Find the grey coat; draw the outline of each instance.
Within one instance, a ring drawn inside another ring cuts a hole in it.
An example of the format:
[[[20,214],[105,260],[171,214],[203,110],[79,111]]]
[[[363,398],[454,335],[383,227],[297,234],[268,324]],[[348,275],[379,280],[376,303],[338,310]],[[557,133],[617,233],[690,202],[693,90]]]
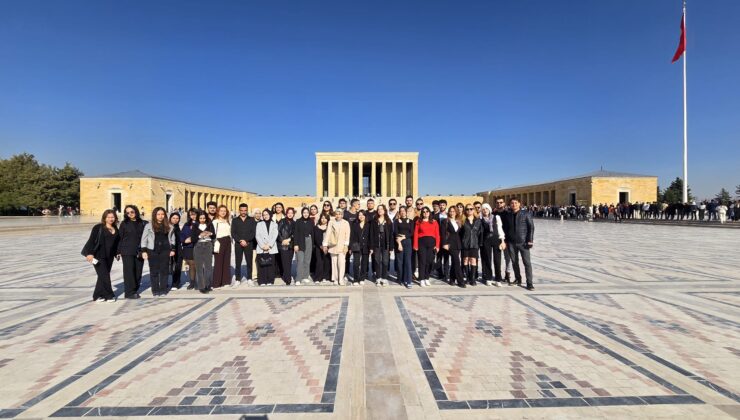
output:
[[[152,228],[152,223],[147,223],[144,228],[140,244],[140,248],[148,250],[153,250],[155,245],[155,234]],[[171,225],[168,233],[168,237],[170,244],[174,249],[175,243],[175,234]]]
[[[256,252],[260,253],[264,252],[262,248],[264,246],[270,246],[269,254],[278,254],[278,249],[276,244],[278,236],[278,225],[273,219],[270,224],[269,231],[267,230],[265,222],[261,221],[257,224],[255,237],[257,244]]]

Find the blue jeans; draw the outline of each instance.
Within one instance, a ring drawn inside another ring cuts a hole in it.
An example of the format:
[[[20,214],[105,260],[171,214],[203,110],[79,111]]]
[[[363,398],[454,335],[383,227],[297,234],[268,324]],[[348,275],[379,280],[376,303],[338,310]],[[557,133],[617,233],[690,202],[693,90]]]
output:
[[[396,258],[398,261],[398,265],[397,278],[399,282],[406,285],[412,283],[412,269],[411,265],[412,251],[412,244],[410,239],[404,239],[401,243],[404,251],[396,252]]]

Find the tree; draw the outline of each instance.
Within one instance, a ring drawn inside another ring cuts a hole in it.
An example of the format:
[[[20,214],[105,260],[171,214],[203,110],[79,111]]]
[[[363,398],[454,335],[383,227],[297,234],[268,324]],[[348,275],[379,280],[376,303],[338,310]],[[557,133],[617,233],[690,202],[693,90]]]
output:
[[[727,205],[731,199],[730,193],[724,188],[721,189],[721,190],[715,197],[716,200],[721,203]]]
[[[32,154],[24,153],[6,159],[0,159],[0,214],[29,214],[44,208],[55,207],[61,204],[75,207],[79,206],[79,177],[84,174],[68,162],[62,169],[39,163]]]
[[[676,179],[671,183],[669,187],[664,190],[662,196],[659,196],[660,201],[671,204],[676,203],[682,203],[683,189],[683,180],[677,176]],[[692,196],[690,186],[688,189],[688,201],[693,201],[694,197]]]
[[[735,193],[738,199],[739,198],[740,200],[740,185],[739,185],[735,187],[737,188],[736,189]]]

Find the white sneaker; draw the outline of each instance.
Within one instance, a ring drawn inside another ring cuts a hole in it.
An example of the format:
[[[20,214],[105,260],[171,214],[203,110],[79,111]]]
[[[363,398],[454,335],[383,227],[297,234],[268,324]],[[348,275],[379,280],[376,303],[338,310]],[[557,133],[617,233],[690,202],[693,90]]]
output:
[[[302,282],[304,284],[310,284],[312,281],[309,279],[303,279]]]
[[[490,286],[492,285],[491,281],[487,280],[486,279],[485,284],[486,286]]]
[[[501,283],[500,281],[496,281],[495,284],[496,287],[501,287]]]
[[[246,281],[246,285],[249,287],[253,287],[254,285],[254,283],[251,279]]]
[[[364,279],[363,281],[362,279],[359,283],[360,285],[364,285],[365,283]]]
[[[389,285],[389,284],[387,279],[383,279],[383,285],[382,283],[383,287],[385,287]]]
[[[292,284],[292,285],[298,287],[296,286],[301,286],[301,281],[294,281]]]
[[[118,300],[117,299],[115,296],[114,298],[105,300],[105,302],[110,303],[114,303]]]
[[[426,287],[426,284],[424,280],[421,280],[420,282],[420,286],[422,287]]]
[[[382,281],[381,279],[377,279],[375,283],[377,287],[380,287],[382,285]]]
[[[235,280],[237,281],[232,282],[231,287],[233,288],[237,287],[241,284],[240,280]]]
[[[104,302],[107,300],[101,297],[97,299],[96,298],[95,302]]]

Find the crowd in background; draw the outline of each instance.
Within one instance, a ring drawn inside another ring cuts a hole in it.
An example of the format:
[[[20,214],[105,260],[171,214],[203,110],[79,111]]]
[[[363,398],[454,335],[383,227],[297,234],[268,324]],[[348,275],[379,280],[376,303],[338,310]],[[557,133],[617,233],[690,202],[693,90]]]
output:
[[[694,202],[688,203],[675,203],[671,204],[655,202],[607,204],[555,206],[528,205],[528,209],[534,216],[544,218],[563,218],[585,220],[610,220],[617,221],[633,219],[650,220],[702,221],[707,222],[716,221],[720,223],[733,222],[740,220],[740,200],[726,204],[715,200],[706,200],[699,203]]]

